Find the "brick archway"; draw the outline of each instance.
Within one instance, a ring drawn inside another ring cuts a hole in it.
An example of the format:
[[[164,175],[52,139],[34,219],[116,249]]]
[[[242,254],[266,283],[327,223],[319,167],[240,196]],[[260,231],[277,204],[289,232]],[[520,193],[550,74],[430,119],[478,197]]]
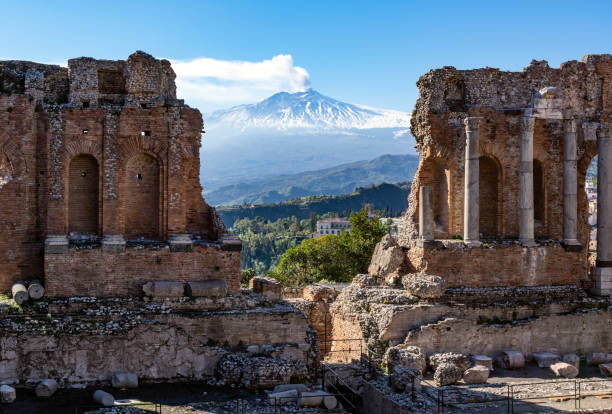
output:
[[[159,239],[160,235],[160,167],[157,159],[145,153],[137,153],[127,160],[125,169],[123,201],[125,221],[125,238],[130,239],[137,239],[142,237],[146,239]]]
[[[68,228],[70,233],[83,234],[98,234],[99,230],[99,168],[97,160],[93,156],[86,154],[78,154],[70,160],[68,183]]]
[[[480,156],[479,161],[479,230],[483,237],[500,237],[500,218],[502,210],[501,207],[502,194],[501,181],[501,169],[497,160],[489,156]]]

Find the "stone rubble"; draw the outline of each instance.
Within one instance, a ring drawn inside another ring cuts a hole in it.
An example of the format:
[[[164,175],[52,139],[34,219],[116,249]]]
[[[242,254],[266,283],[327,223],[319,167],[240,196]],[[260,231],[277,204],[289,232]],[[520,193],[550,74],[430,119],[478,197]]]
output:
[[[402,276],[401,280],[402,286],[406,289],[409,294],[424,299],[433,299],[442,297],[445,289],[443,280],[441,277],[427,274],[415,274],[409,274]]]

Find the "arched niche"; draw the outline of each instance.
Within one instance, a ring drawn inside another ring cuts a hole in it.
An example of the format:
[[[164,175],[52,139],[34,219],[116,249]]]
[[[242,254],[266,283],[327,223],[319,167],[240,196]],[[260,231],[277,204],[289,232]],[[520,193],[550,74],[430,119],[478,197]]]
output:
[[[501,178],[501,169],[497,160],[489,156],[481,156],[479,159],[479,231],[484,238],[491,237],[499,237],[500,235],[502,189]]]
[[[125,237],[132,240],[141,238],[148,239],[158,239],[160,235],[160,205],[160,167],[158,161],[153,157],[144,153],[139,153],[132,156],[126,163],[124,182],[123,204],[125,221]]]
[[[99,169],[97,160],[93,156],[86,154],[79,154],[72,158],[69,168],[68,199],[68,228],[70,233],[81,234],[98,234],[99,230]]]

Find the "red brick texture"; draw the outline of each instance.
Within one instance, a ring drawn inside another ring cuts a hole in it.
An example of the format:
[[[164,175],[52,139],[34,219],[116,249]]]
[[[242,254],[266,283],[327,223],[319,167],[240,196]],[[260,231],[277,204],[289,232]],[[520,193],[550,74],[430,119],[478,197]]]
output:
[[[72,251],[65,257],[44,257],[44,241],[48,235],[64,235],[79,238],[84,235],[102,238],[106,235],[123,235],[126,239],[137,240],[141,238],[166,241],[174,234],[190,234],[198,240],[215,242],[226,230],[216,211],[203,201],[199,175],[199,154],[203,121],[199,111],[185,106],[182,100],[176,99],[175,76],[168,61],[156,59],[142,52],[136,52],[125,61],[108,61],[83,58],[69,60],[70,71],[60,67],[29,62],[0,62],[0,230],[0,292],[7,292],[15,280],[44,279],[48,286],[73,285],[70,295],[113,294],[131,294],[136,291],[131,282],[113,283],[140,274],[133,269],[146,269],[149,261],[157,262],[162,251],[143,249],[115,256],[115,260],[97,250]],[[205,249],[210,257],[202,260],[202,252],[178,254],[176,258],[165,259],[149,277],[168,281],[175,277],[195,280],[197,272],[186,268],[200,266],[202,279],[212,278],[216,271],[236,290],[240,275],[233,258],[240,253],[229,253],[211,247]],[[49,290],[61,295],[62,289],[53,287]],[[98,260],[97,256],[106,258],[106,265]],[[110,269],[116,269],[117,275],[109,275]],[[59,271],[62,261],[67,267]],[[102,288],[98,283],[110,283]]]
[[[226,251],[215,245],[203,246],[195,245],[192,252],[172,252],[167,248],[154,249],[150,248],[128,247],[124,253],[105,254],[99,248],[89,249],[70,249],[69,254],[45,254],[45,272],[48,276],[45,285],[47,295],[51,297],[92,296],[102,297],[117,296],[143,296],[142,285],[150,280],[195,281],[215,279],[227,281],[228,292],[233,293],[239,292],[240,287],[238,275],[240,271],[241,251]]]

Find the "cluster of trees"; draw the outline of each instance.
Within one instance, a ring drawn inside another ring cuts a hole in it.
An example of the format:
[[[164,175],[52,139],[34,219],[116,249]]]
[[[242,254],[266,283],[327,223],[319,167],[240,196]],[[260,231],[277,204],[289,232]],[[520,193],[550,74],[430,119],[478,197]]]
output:
[[[249,220],[245,219],[238,221],[236,225],[240,224],[240,229],[236,228],[243,239],[243,283],[247,283],[252,276],[263,274],[275,278],[285,285],[294,286],[318,282],[324,280],[330,282],[348,282],[357,274],[366,272],[375,246],[387,232],[387,226],[377,216],[369,218],[366,211],[362,210],[350,216],[350,232],[334,235],[326,235],[316,238],[310,238],[310,234],[316,230],[316,222],[319,217],[313,214],[310,219],[299,221],[295,218],[280,219],[275,222],[267,222],[262,219]],[[274,251],[281,254],[273,257],[264,258],[266,251]],[[301,235],[298,237],[287,237],[290,235]],[[283,233],[286,237],[278,236]]]

